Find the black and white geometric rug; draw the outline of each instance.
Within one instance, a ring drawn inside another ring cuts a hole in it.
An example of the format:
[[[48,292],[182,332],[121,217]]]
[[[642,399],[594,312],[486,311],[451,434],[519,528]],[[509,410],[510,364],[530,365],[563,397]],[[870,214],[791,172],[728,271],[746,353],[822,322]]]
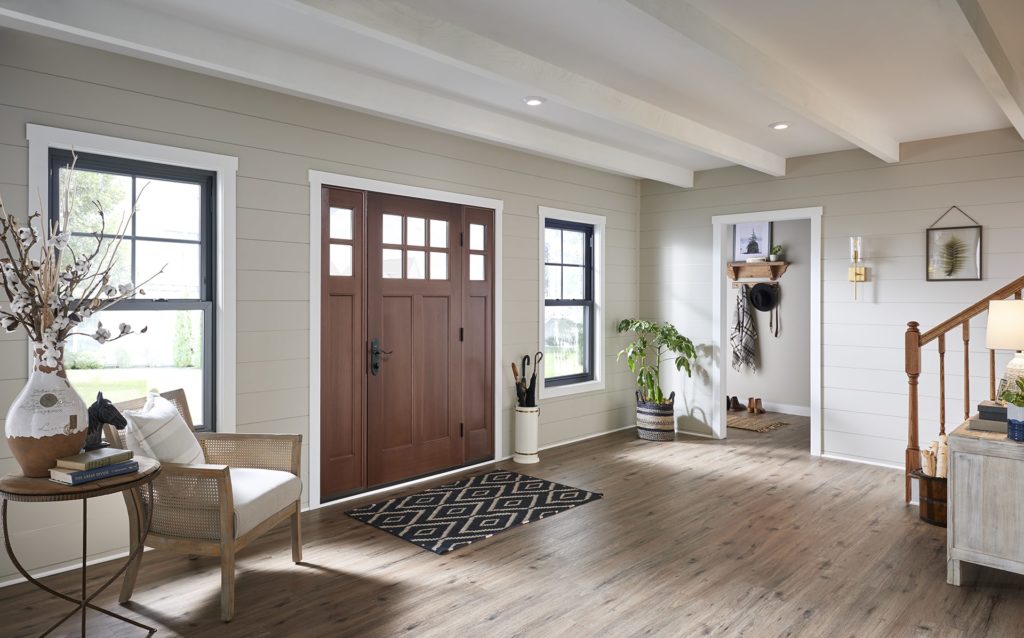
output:
[[[482,475],[470,477],[411,495],[359,507],[345,512],[350,516],[438,554],[444,554],[508,529],[547,517],[601,498],[603,495],[505,470],[495,470]]]

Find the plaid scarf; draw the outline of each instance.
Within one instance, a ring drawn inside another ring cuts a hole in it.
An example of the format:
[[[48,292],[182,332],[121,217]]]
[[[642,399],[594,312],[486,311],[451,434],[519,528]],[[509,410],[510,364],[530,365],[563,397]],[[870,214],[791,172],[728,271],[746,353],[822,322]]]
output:
[[[747,285],[742,285],[736,300],[736,307],[732,329],[730,335],[730,342],[732,349],[732,368],[741,372],[744,366],[755,372],[757,368],[757,340],[758,336],[752,313],[750,311]]]

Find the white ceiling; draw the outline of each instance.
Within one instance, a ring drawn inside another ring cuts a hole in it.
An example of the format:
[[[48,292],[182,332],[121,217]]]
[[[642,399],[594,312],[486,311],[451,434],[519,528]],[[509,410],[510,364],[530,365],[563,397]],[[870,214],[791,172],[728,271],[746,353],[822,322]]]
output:
[[[1017,0],[434,0],[97,0],[0,0],[0,24],[387,116],[605,170],[689,186],[693,171],[738,164],[774,175],[785,174],[785,158],[859,147],[885,161],[898,161],[900,142],[1024,125],[1024,2]],[[547,103],[530,109],[520,99],[526,94],[545,96]],[[770,122],[793,122],[787,131],[770,130]]]

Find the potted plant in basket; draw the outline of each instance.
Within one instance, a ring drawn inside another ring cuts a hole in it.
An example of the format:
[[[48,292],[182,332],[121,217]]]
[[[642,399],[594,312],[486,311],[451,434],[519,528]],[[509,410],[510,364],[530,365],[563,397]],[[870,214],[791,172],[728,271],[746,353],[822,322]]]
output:
[[[1024,378],[1017,378],[1015,382],[1016,387],[1005,390],[1000,397],[1002,400],[1007,402],[1007,437],[1012,440],[1020,442],[1024,442]]]
[[[84,335],[103,343],[119,339],[133,332],[132,327],[123,323],[113,332],[99,323],[94,333],[75,332],[76,327],[97,313],[121,301],[145,293],[132,282],[112,282],[111,273],[117,262],[118,248],[134,214],[126,216],[119,228],[107,229],[103,210],[96,204],[101,224],[99,231],[74,242],[70,233],[75,170],[73,162],[64,184],[57,222],[51,223],[37,212],[29,215],[26,223],[9,213],[0,200],[0,286],[10,302],[7,306],[0,305],[0,330],[7,333],[23,328],[32,342],[34,364],[27,382],[6,413],[5,432],[10,449],[27,477],[46,477],[58,458],[78,453],[88,432],[87,406],[68,381],[64,365],[64,350],[67,339],[73,335]]]
[[[680,334],[674,326],[668,323],[660,323],[639,319],[624,319],[617,326],[618,333],[631,332],[635,339],[618,353],[618,358],[625,356],[628,367],[636,376],[636,424],[638,437],[646,440],[661,441],[672,440],[674,436],[674,391],[666,398],[660,386],[661,362],[672,360],[677,370],[685,369],[688,376],[692,374],[692,364],[696,357],[696,350],[691,340]]]

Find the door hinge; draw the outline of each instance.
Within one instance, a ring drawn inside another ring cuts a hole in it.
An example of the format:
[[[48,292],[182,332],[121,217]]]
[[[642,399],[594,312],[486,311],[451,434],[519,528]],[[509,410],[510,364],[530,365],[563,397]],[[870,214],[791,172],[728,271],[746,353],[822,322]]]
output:
[[[459,237],[459,245],[460,247],[463,246],[464,238],[464,233],[460,232]]]
[[[464,341],[464,328],[460,327],[459,338],[460,342]]]
[[[460,423],[460,437],[464,437],[464,423]]]

